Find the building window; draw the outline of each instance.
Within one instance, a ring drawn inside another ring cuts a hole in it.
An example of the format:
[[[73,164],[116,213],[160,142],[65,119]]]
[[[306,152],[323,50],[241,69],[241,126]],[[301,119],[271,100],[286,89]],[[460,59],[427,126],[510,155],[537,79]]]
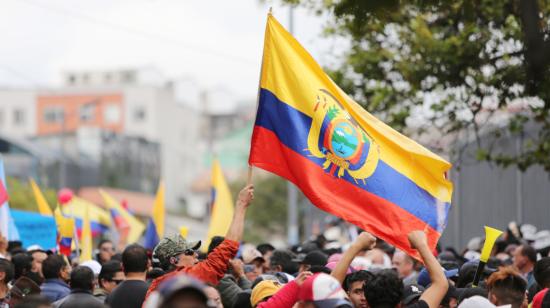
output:
[[[95,110],[96,104],[94,103],[88,103],[81,106],[80,105],[79,112],[80,120],[84,122],[93,121],[95,117]]]
[[[23,125],[25,122],[25,114],[23,110],[21,109],[15,109],[13,114],[14,120],[14,124],[17,125]]]
[[[135,121],[140,122],[144,121],[146,119],[146,115],[145,108],[143,107],[138,107],[134,109],[134,115],[133,117]]]
[[[118,105],[114,104],[108,104],[104,110],[104,115],[105,123],[108,124],[118,124],[120,121],[120,108]]]
[[[60,107],[48,107],[44,109],[43,114],[43,118],[46,123],[59,123],[63,121],[64,112],[62,108]]]

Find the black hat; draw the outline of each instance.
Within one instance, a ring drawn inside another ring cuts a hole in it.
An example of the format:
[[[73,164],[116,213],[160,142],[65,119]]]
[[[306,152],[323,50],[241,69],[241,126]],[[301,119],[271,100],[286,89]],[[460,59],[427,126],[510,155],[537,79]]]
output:
[[[306,264],[312,266],[324,266],[326,265],[328,260],[328,256],[322,252],[320,251],[312,251],[305,255],[298,255],[297,259],[292,260],[300,264]]]
[[[403,297],[403,301],[402,301],[404,305],[408,305],[412,303],[413,303],[413,301],[419,298],[423,292],[424,292],[425,288],[419,285],[415,284],[410,284],[412,285],[408,285],[404,288]]]

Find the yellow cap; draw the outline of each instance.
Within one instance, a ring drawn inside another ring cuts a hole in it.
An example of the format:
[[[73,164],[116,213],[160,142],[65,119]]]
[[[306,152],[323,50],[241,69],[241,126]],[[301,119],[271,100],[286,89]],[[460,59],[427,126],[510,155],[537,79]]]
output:
[[[257,284],[252,290],[250,299],[252,307],[254,307],[258,304],[264,299],[268,297],[272,296],[282,287],[280,283],[276,281],[268,280],[264,280]]]

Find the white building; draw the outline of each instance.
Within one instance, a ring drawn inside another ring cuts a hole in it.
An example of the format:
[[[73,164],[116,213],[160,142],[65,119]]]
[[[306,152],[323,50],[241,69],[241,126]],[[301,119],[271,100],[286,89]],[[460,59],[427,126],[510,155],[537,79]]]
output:
[[[15,89],[0,89],[0,133],[6,136],[17,139],[33,136],[36,132],[36,102],[35,91],[31,90]]]

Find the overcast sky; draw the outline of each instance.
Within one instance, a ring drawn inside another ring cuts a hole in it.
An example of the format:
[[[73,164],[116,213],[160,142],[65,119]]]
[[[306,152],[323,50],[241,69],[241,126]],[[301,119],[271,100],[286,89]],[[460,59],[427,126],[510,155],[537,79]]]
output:
[[[266,16],[269,7],[273,6],[274,15],[283,25],[288,26],[288,8],[280,6],[278,1],[241,0],[233,1],[136,0],[0,0],[0,32],[2,36],[0,52],[0,86],[23,87],[59,85],[62,70],[127,68],[140,67],[157,68],[169,78],[190,80],[200,88],[225,88],[240,99],[252,99],[256,96]],[[322,65],[329,65],[334,58],[335,41],[320,37],[325,17],[318,17],[303,9],[296,9],[295,14],[295,35],[298,39]]]

